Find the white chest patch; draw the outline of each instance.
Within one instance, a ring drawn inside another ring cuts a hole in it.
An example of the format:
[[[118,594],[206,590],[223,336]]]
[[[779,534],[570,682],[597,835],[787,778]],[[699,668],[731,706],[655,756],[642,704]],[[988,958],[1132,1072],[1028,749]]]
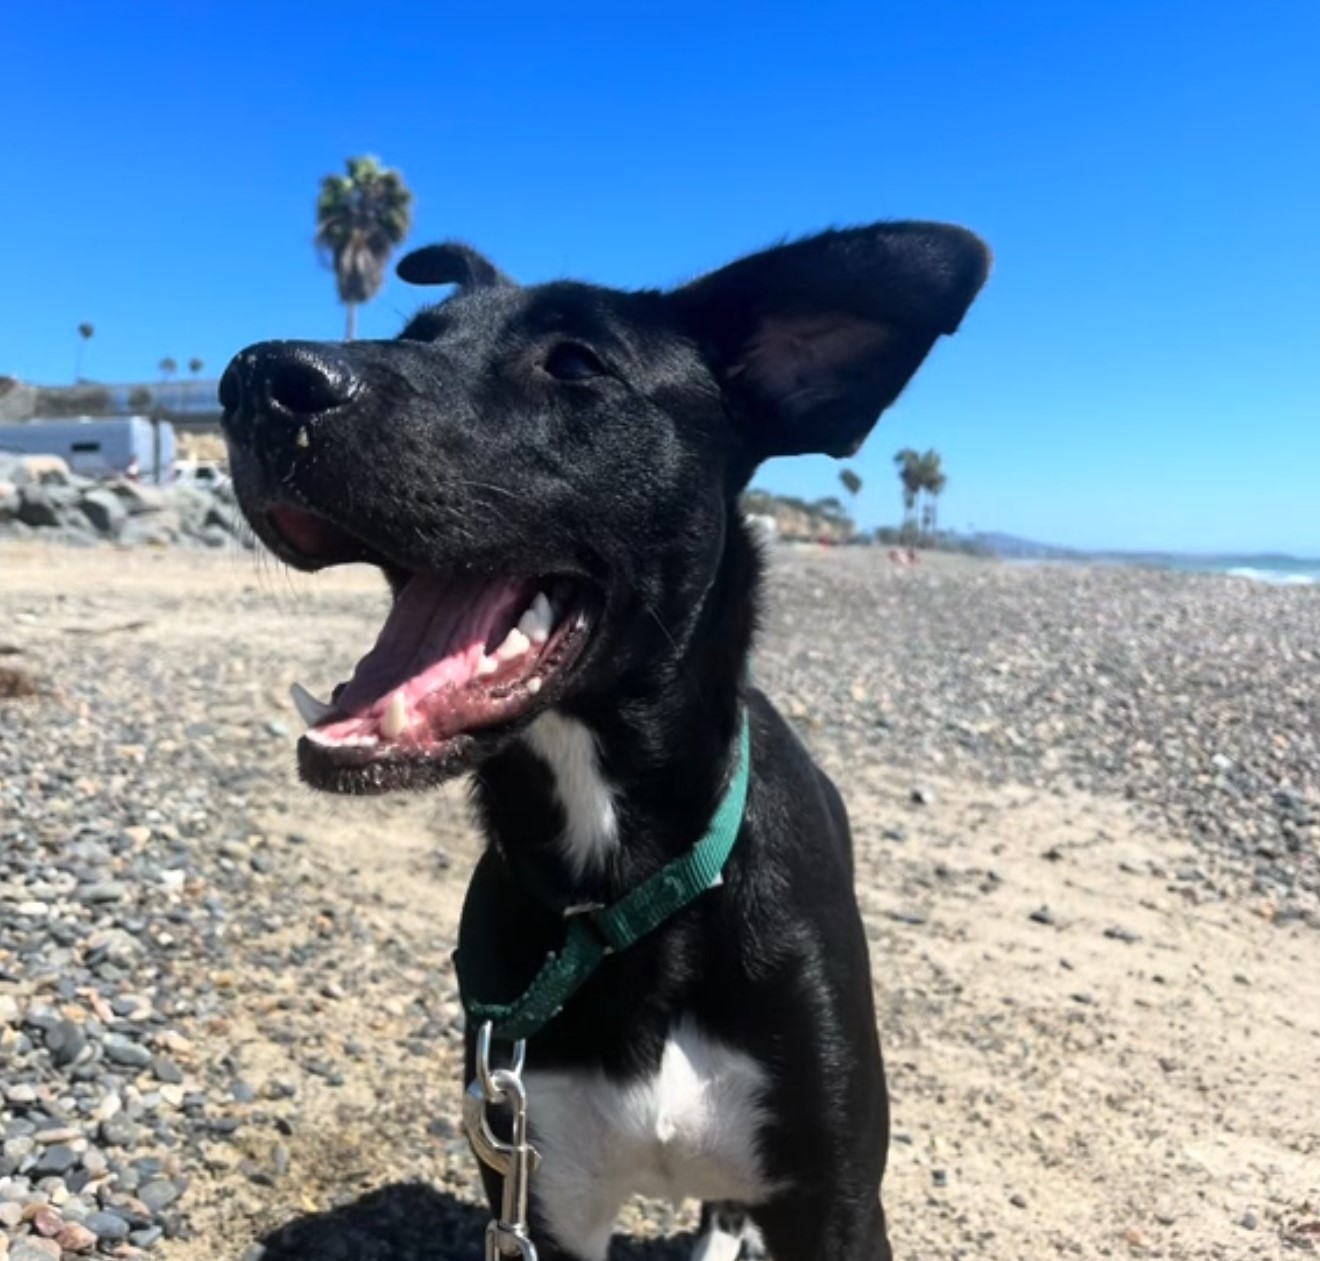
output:
[[[618,842],[618,825],[613,791],[601,773],[595,738],[586,726],[574,719],[564,717],[551,711],[544,714],[528,729],[526,739],[533,752],[548,764],[554,777],[558,797],[566,815],[566,826],[559,845],[574,877],[580,877],[602,865]]]
[[[603,1261],[621,1203],[632,1193],[679,1201],[689,1198],[759,1203],[773,1190],[763,1176],[758,1148],[767,1075],[756,1061],[705,1036],[690,1019],[674,1028],[657,1072],[651,1078],[619,1083],[601,1073],[527,1072],[526,1077],[533,1142],[543,1158],[532,1185],[549,1229],[561,1246],[589,1261]]]

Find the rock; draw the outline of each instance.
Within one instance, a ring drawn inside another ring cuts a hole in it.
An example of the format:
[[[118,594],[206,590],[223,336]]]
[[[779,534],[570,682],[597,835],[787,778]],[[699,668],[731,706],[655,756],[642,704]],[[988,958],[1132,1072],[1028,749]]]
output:
[[[104,1120],[99,1127],[99,1137],[104,1144],[111,1147],[133,1148],[140,1139],[140,1127],[125,1115],[117,1115]]]
[[[175,1202],[182,1193],[183,1188],[166,1179],[157,1179],[143,1185],[138,1192],[138,1198],[154,1213],[158,1213]]]
[[[1047,926],[1053,926],[1057,923],[1053,914],[1047,906],[1041,906],[1029,914],[1028,918],[1032,922]]]
[[[934,804],[935,798],[933,791],[927,787],[923,786],[914,786],[910,792],[910,799],[913,804],[925,806]]]
[[[120,1034],[107,1034],[103,1042],[106,1057],[113,1063],[121,1066],[139,1069],[145,1069],[151,1064],[153,1056],[147,1048]]]
[[[58,1235],[65,1224],[60,1216],[48,1207],[42,1206],[31,1216],[30,1221],[33,1228],[38,1234],[48,1238]]]
[[[71,1126],[47,1123],[39,1126],[34,1133],[34,1137],[38,1143],[49,1145],[53,1144],[70,1143],[81,1137],[81,1131]]]
[[[58,527],[64,523],[59,508],[51,491],[41,485],[25,485],[18,489],[19,504],[15,515],[22,523],[35,527]]]
[[[152,1073],[156,1080],[164,1083],[177,1085],[182,1083],[184,1079],[182,1071],[179,1067],[166,1057],[157,1055],[152,1059],[151,1064]]]
[[[80,889],[79,894],[82,900],[91,904],[104,904],[122,901],[127,895],[129,891],[127,886],[123,882],[112,880],[94,882]]]
[[[43,1149],[38,1153],[31,1175],[34,1179],[50,1176],[62,1176],[79,1163],[79,1153],[67,1144],[57,1144]]]
[[[91,1052],[89,1044],[80,1027],[72,1021],[63,1020],[46,1032],[45,1043],[57,1067],[67,1067],[75,1064],[90,1056]]]
[[[62,1251],[70,1253],[85,1253],[94,1250],[98,1237],[82,1223],[68,1221],[55,1239]]]
[[[129,1222],[117,1214],[106,1210],[101,1210],[89,1214],[82,1224],[99,1239],[115,1242],[127,1239],[130,1229]]]
[[[112,538],[118,535],[128,517],[128,512],[121,499],[109,490],[97,489],[85,492],[79,506],[98,533]]]
[[[26,1236],[14,1240],[10,1246],[8,1261],[61,1261],[61,1247],[57,1241],[33,1236]]]

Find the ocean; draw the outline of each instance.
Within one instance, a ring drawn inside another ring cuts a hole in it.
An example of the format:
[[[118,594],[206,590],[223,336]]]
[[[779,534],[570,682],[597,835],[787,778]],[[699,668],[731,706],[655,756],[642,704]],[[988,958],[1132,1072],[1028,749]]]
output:
[[[1165,567],[1190,572],[1219,573],[1251,581],[1280,585],[1320,585],[1320,560],[1272,556],[1255,557],[1163,557],[1157,562]]]

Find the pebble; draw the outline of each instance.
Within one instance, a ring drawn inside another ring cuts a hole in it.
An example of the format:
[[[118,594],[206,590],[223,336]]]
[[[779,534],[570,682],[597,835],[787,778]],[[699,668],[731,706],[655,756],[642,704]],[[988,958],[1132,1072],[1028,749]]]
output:
[[[34,1179],[50,1176],[62,1176],[79,1162],[79,1153],[65,1143],[46,1147],[37,1157],[36,1162],[29,1175]]]
[[[158,1212],[174,1203],[181,1196],[183,1188],[176,1183],[163,1179],[157,1179],[142,1186],[137,1193],[140,1200],[154,1212]]]
[[[13,1240],[9,1247],[8,1261],[61,1261],[61,1246],[57,1241],[33,1236],[25,1236]]]
[[[153,1058],[152,1053],[145,1047],[124,1036],[117,1034],[108,1034],[105,1038],[103,1044],[106,1056],[113,1063],[123,1066],[142,1069],[150,1065]]]
[[[110,880],[96,882],[84,887],[80,892],[81,898],[88,903],[97,904],[118,902],[124,899],[129,893],[128,886],[118,881]]]
[[[83,1224],[78,1222],[68,1222],[56,1237],[56,1241],[64,1252],[77,1253],[89,1252],[96,1246],[97,1236]]]
[[[102,1210],[89,1214],[82,1224],[89,1231],[96,1235],[101,1240],[120,1241],[126,1239],[130,1231],[129,1223],[122,1217],[114,1213]]]
[[[110,1117],[101,1123],[99,1130],[100,1140],[108,1146],[130,1148],[136,1144],[140,1135],[140,1127],[127,1116],[121,1114]]]

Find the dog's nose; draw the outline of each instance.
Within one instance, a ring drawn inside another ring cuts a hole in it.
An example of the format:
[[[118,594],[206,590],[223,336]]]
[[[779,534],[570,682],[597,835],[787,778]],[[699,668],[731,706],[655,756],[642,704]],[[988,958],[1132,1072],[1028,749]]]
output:
[[[240,352],[228,365],[219,384],[219,401],[224,411],[224,426],[233,433],[270,419],[306,418],[328,412],[347,404],[361,388],[360,378],[338,349],[332,346],[307,342],[278,341],[259,343]]]

